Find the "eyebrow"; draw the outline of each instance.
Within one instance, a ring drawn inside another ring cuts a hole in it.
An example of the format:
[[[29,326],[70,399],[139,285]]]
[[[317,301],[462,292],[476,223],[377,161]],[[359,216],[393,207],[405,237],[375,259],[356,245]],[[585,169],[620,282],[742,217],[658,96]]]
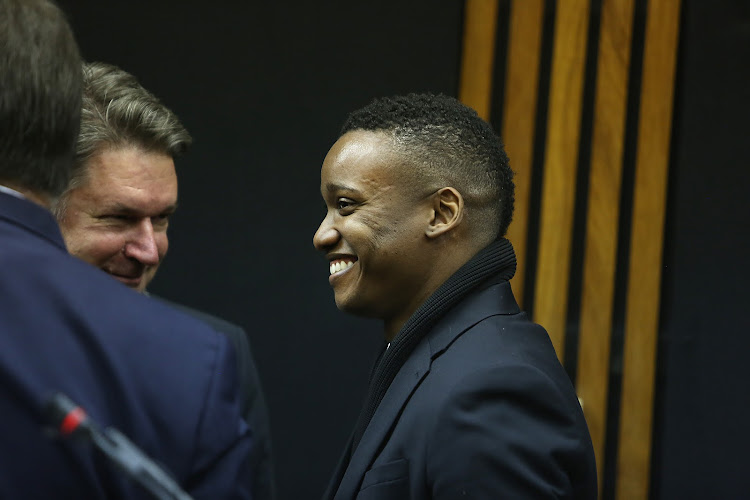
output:
[[[110,206],[104,207],[104,211],[103,209],[102,212],[110,212],[128,215],[138,216],[142,215],[142,212],[125,205],[118,203]],[[160,214],[165,214],[170,215],[176,211],[178,204],[176,203],[166,207]]]
[[[355,193],[361,192],[357,189],[347,185],[332,183],[327,183],[325,187],[327,192],[341,191],[345,191]]]

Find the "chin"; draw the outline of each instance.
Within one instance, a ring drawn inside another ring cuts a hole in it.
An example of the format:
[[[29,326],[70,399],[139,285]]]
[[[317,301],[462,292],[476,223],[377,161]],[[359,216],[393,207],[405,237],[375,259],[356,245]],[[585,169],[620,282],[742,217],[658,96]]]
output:
[[[336,295],[335,302],[337,307],[340,311],[349,313],[356,314],[356,308],[353,308],[350,300],[346,298],[340,298]]]
[[[347,299],[343,298],[340,299],[337,297],[335,302],[338,309],[343,312],[357,316],[371,318],[379,318],[380,316],[376,311],[376,309],[365,304],[357,301],[352,298]]]

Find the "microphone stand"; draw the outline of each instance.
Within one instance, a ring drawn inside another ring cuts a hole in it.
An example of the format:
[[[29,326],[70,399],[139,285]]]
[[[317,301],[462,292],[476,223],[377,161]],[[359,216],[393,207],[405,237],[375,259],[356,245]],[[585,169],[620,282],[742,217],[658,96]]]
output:
[[[116,465],[158,500],[192,500],[191,496],[184,492],[176,482],[160,467],[123,434],[114,428],[108,427],[101,432],[86,414],[83,409],[63,394],[57,393],[48,402],[46,406],[46,416],[62,436],[80,436],[88,440]]]

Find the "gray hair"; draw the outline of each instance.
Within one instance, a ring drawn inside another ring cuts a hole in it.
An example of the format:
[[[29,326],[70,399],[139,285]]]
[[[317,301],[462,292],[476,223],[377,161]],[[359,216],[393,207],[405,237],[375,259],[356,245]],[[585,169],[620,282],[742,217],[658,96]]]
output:
[[[80,132],[77,139],[75,159],[72,176],[65,191],[52,209],[60,219],[65,211],[67,194],[83,184],[87,177],[87,162],[102,149],[134,147],[150,152],[162,153],[174,157],[184,153],[192,142],[192,138],[175,114],[150,92],[143,88],[134,76],[115,66],[99,62],[83,63],[83,94]]]

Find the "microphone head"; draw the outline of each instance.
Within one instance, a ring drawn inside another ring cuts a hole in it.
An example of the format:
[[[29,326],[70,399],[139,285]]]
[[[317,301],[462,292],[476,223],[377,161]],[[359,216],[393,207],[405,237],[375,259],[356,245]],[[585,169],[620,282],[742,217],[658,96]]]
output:
[[[88,420],[85,412],[69,398],[65,395],[61,393],[55,393],[47,402],[44,409],[44,413],[47,421],[53,425],[55,429],[65,436],[70,435],[79,430],[87,430],[88,425]]]

